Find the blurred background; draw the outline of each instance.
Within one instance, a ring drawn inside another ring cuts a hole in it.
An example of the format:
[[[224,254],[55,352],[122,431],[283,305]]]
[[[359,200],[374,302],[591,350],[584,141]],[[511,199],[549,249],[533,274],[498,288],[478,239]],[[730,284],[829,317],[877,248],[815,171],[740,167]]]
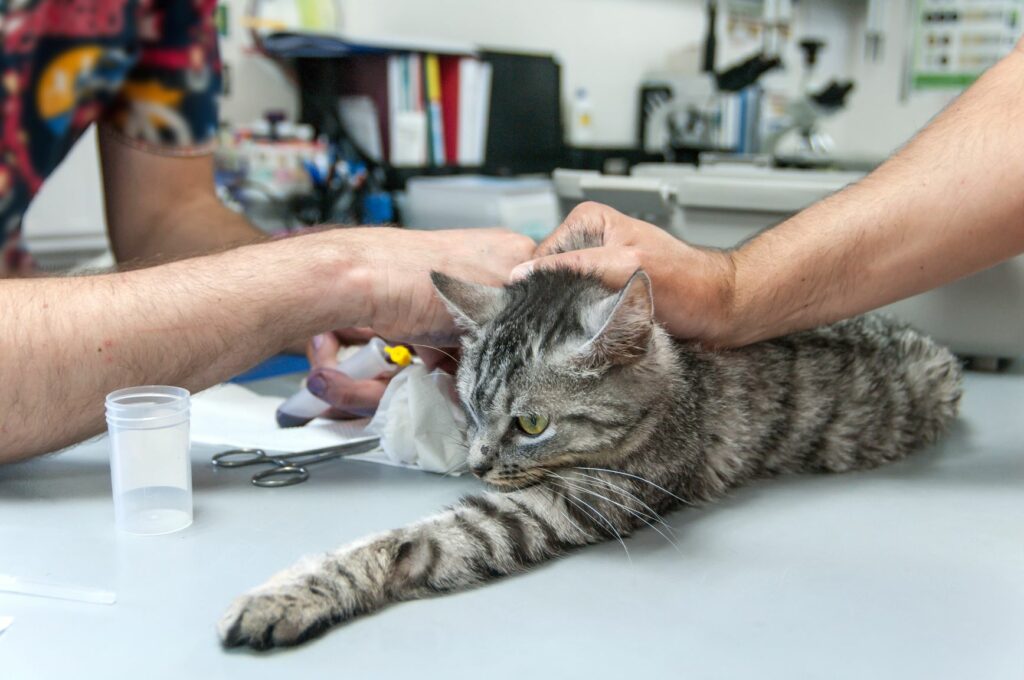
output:
[[[728,247],[844,186],[878,165],[1012,47],[1021,33],[1019,0],[222,0],[217,8],[222,64],[221,128],[217,180],[222,199],[271,234],[318,224],[394,224],[414,228],[504,225],[540,240],[581,200],[597,200],[648,220],[693,243]],[[94,133],[89,132],[42,191],[25,219],[25,242],[41,269],[53,271],[109,265]],[[900,305],[898,313],[964,353],[1003,357],[1024,354],[1024,327],[1010,333],[995,320],[1022,316],[993,290],[1024,289],[1024,264],[1014,262]],[[999,338],[978,336],[987,328],[1000,328]]]

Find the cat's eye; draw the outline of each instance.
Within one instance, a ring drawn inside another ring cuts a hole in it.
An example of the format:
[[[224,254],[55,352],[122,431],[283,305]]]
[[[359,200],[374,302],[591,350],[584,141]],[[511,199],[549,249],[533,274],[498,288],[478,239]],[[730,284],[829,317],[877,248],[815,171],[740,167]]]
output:
[[[548,426],[549,420],[546,416],[538,415],[524,415],[518,417],[516,422],[520,430],[526,434],[532,436],[537,436],[544,432]]]

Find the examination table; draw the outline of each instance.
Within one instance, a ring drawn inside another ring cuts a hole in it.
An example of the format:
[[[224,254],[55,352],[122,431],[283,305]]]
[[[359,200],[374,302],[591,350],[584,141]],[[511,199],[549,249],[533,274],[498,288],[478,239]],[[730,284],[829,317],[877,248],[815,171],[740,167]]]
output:
[[[867,473],[770,479],[739,490],[722,503],[668,515],[678,550],[649,528],[626,541],[631,560],[616,541],[593,547],[529,573],[466,593],[397,605],[334,630],[299,648],[272,654],[220,649],[213,627],[231,600],[300,557],[424,517],[480,487],[477,481],[344,460],[319,466],[307,483],[277,490],[252,487],[247,471],[213,469],[210,447],[193,447],[195,523],[180,533],[155,537],[120,536],[114,529],[105,438],[27,463],[0,467],[0,572],[117,591],[117,603],[109,606],[0,594],[0,614],[15,621],[0,637],[0,676],[6,680],[66,678],[403,678],[640,678],[877,679],[948,678],[1021,679],[1024,675],[1024,374],[969,374],[960,422],[941,444],[904,462]],[[257,385],[268,393],[286,395],[299,379],[293,375]]]

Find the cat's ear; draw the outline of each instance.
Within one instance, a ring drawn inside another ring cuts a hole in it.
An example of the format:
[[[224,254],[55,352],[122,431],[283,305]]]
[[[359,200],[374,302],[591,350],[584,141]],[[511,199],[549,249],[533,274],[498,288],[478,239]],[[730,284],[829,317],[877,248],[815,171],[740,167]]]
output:
[[[654,323],[654,310],[651,281],[645,272],[637,270],[618,294],[607,297],[584,312],[583,324],[591,338],[581,347],[582,358],[590,365],[626,364],[631,363],[646,354],[653,333]]]
[[[438,294],[459,325],[468,330],[472,330],[485,324],[496,316],[504,301],[504,289],[460,280],[432,270],[431,279]]]

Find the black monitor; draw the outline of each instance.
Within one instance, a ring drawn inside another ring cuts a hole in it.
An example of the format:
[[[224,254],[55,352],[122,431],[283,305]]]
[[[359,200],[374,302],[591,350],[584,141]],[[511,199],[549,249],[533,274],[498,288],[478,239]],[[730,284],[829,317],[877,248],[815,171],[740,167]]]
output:
[[[492,85],[485,168],[488,172],[501,175],[550,172],[562,163],[565,155],[563,136],[561,97],[561,68],[553,56],[490,51],[486,51],[480,56],[492,66]]]

